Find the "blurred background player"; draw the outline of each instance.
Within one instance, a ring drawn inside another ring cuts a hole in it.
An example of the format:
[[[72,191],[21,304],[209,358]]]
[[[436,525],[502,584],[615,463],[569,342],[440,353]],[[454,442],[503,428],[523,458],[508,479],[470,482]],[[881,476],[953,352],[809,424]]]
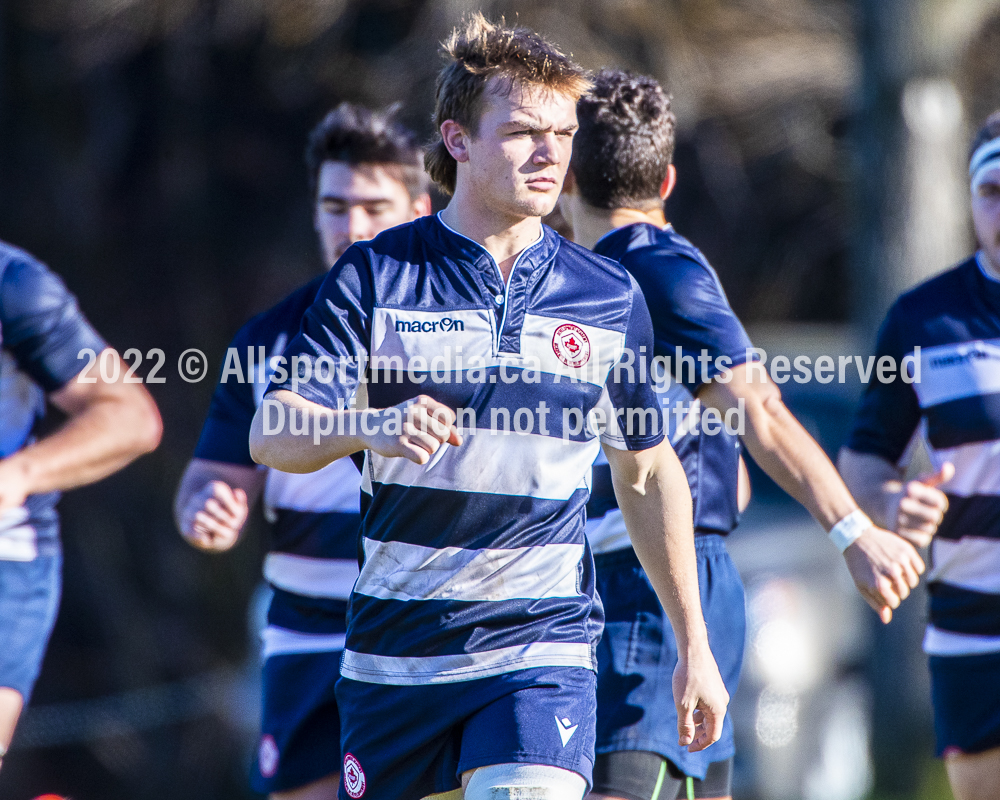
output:
[[[929,658],[937,756],[943,756],[956,800],[983,800],[1000,796],[1000,111],[991,115],[973,142],[969,167],[972,217],[980,250],[961,264],[903,294],[890,309],[880,331],[876,356],[916,356],[920,373],[912,382],[870,383],[864,396],[852,433],[838,460],[842,473],[870,515],[920,547],[931,542],[930,617],[923,644]],[[904,482],[903,477],[919,432],[937,472],[923,479]]]
[[[567,242],[539,222],[556,204],[569,161],[578,99],[589,84],[581,69],[536,33],[489,23],[477,13],[446,42],[449,63],[438,77],[435,117],[442,138],[427,155],[428,173],[453,196],[445,210],[349,248],[311,306],[289,354],[349,364],[338,381],[276,382],[255,418],[250,448],[256,459],[280,468],[306,472],[364,448],[372,501],[362,523],[363,568],[350,600],[349,628],[337,696],[343,718],[344,798],[410,800],[463,786],[466,800],[508,797],[582,798],[591,777],[596,706],[594,653],[603,618],[583,529],[590,467],[602,442],[639,553],[677,631],[681,654],[675,676],[682,743],[701,750],[719,737],[727,697],[710,652],[698,602],[689,492],[681,465],[661,433],[659,405],[648,381],[635,370],[612,370],[619,361],[652,348],[652,332],[641,292],[620,265]],[[593,409],[607,409],[611,421],[603,432],[581,426]],[[339,410],[361,390],[367,391],[368,411]],[[574,434],[564,412],[573,408],[582,415]],[[433,364],[461,347],[461,363]],[[293,433],[305,420],[312,437]],[[633,423],[616,424],[615,409]],[[275,430],[275,414],[290,421]],[[460,435],[454,408],[463,411]]]
[[[263,642],[263,727],[252,782],[255,790],[280,798],[310,800],[336,797],[339,776],[339,716],[333,692],[344,642],[346,602],[357,575],[360,474],[349,458],[337,460],[315,474],[296,475],[260,468],[251,459],[247,445],[251,421],[277,362],[272,363],[298,331],[303,314],[325,277],[323,273],[269,310],[250,320],[234,337],[196,451],[183,476],[175,500],[175,515],[182,534],[192,545],[208,551],[223,551],[235,545],[251,507],[262,493],[272,537],[263,572],[273,591]],[[311,134],[306,154],[314,201],[314,225],[320,241],[324,266],[329,270],[350,245],[431,211],[421,151],[414,134],[395,121],[393,110],[379,111],[344,103],[328,114]]]
[[[59,608],[62,556],[56,507],[60,491],[92,483],[120,469],[139,456],[156,448],[161,437],[161,421],[156,405],[141,383],[124,383],[126,368],[84,317],[75,298],[57,276],[29,254],[0,241],[0,517],[0,761],[8,748],[20,713],[29,700]],[[68,417],[57,431],[36,440],[31,431],[45,414],[47,400]]]
[[[782,403],[778,388],[747,360],[751,342],[729,305],[717,276],[702,254],[667,223],[662,206],[677,180],[672,160],[675,122],[668,97],[653,78],[604,69],[578,105],[579,129],[574,144],[570,188],[561,205],[577,242],[624,264],[643,289],[653,316],[656,355],[669,358],[675,382],[662,400],[670,417],[671,433],[692,489],[702,603],[712,649],[730,694],[736,692],[745,638],[744,589],[721,539],[739,523],[741,464],[738,439],[724,428],[723,416],[734,431],[738,413],[745,415],[745,444],[763,470],[805,506],[833,537],[854,530],[843,554],[860,592],[886,622],[924,569],[915,548],[895,534],[876,528],[862,514],[828,458]],[[670,676],[676,656],[675,644],[644,574],[628,544],[616,504],[601,465],[596,466],[591,513],[607,517],[588,526],[597,561],[598,587],[606,607],[607,627],[599,649],[598,732],[595,794],[632,800],[684,796],[683,776],[695,776],[695,795],[704,799],[730,796],[733,747],[731,720],[727,717],[720,743],[710,751],[690,754],[671,740]],[[689,406],[695,396],[707,412]],[[680,349],[686,361],[679,363],[675,347]]]

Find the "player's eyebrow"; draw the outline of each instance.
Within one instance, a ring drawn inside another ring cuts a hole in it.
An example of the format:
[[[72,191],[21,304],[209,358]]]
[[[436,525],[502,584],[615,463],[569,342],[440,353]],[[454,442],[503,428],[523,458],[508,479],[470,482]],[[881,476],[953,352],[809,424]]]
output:
[[[552,125],[545,126],[530,121],[512,120],[503,127],[513,130],[528,130],[534,133],[547,133],[553,131],[560,133],[575,132],[579,126],[576,122],[561,128],[557,128]]]

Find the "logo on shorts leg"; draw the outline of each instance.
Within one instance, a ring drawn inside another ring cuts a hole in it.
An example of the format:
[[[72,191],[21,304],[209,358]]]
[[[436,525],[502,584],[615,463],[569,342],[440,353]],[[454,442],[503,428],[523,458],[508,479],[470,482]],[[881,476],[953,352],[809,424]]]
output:
[[[555,354],[564,365],[575,368],[583,366],[590,359],[591,349],[589,340],[583,329],[574,324],[566,323],[557,327],[552,337],[552,347]]]
[[[268,734],[263,736],[260,741],[258,753],[258,762],[260,774],[265,778],[272,778],[276,773],[279,765],[280,753],[279,749],[273,736]]]
[[[366,778],[359,762],[352,754],[347,753],[344,758],[343,773],[345,788],[348,795],[352,798],[358,799],[364,794],[366,787]]]
[[[570,718],[564,717],[561,719],[557,716],[555,716],[556,723],[558,728],[563,747],[566,746],[578,727],[578,724],[572,726]]]

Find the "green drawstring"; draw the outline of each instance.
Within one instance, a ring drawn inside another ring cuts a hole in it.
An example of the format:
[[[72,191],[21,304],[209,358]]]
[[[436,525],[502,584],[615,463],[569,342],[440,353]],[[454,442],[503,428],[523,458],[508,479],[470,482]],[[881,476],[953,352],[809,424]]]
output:
[[[686,779],[686,786],[687,800],[695,800],[694,787],[693,778],[689,776]]]

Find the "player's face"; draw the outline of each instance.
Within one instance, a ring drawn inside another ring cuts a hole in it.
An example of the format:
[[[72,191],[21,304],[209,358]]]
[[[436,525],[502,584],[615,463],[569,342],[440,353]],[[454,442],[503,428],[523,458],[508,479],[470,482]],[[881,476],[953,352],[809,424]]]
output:
[[[573,136],[577,128],[576,102],[571,96],[534,87],[516,84],[507,96],[487,90],[477,131],[467,139],[469,176],[472,190],[484,206],[512,217],[544,216],[552,212],[557,202],[570,160]]]
[[[983,252],[995,272],[1000,275],[1000,164],[991,170],[980,182],[972,198],[972,216],[976,234]]]
[[[326,161],[321,165],[314,216],[314,226],[319,235],[327,268],[331,267],[353,242],[369,240],[384,230],[419,217],[418,204],[412,201],[405,186],[377,166],[352,166],[344,162]]]

